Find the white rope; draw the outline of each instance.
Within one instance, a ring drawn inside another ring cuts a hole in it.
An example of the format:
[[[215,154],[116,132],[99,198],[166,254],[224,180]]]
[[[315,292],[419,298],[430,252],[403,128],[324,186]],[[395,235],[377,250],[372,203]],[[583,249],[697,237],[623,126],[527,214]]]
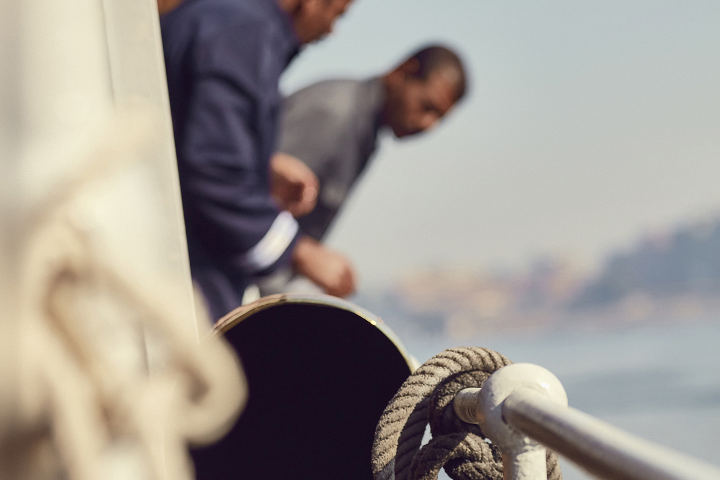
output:
[[[206,332],[199,342],[188,322],[194,312],[179,311],[171,296],[173,279],[139,277],[133,274],[132,251],[124,258],[104,259],[94,243],[95,236],[77,215],[74,200],[89,185],[107,178],[120,167],[126,168],[152,130],[142,115],[119,115],[118,125],[112,125],[104,143],[94,150],[79,174],[63,183],[39,202],[25,235],[23,292],[24,300],[21,334],[20,422],[26,432],[41,432],[41,439],[51,444],[64,475],[72,480],[123,479],[189,479],[193,477],[187,451],[187,442],[209,442],[227,430],[245,400],[244,378],[232,351],[221,339]],[[150,373],[133,362],[120,361],[110,353],[120,347],[143,353],[145,340],[152,344],[157,365]],[[98,337],[92,329],[114,324],[116,332],[136,332],[129,339]],[[27,440],[21,434],[16,440],[27,448],[38,443],[38,434]],[[34,467],[30,464],[16,466],[19,472]]]

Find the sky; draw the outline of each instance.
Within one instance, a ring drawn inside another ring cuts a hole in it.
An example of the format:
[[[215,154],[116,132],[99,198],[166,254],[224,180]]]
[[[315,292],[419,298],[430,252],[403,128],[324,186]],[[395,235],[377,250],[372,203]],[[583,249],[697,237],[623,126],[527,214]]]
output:
[[[518,269],[544,254],[565,257],[584,267],[596,267],[607,252],[633,244],[641,235],[666,229],[685,221],[720,213],[720,3],[716,0],[521,0],[356,0],[331,37],[306,49],[283,78],[282,89],[288,93],[313,81],[333,77],[362,77],[377,74],[399,62],[407,53],[428,42],[441,42],[457,49],[467,63],[472,83],[469,97],[437,128],[421,138],[399,141],[385,135],[372,164],[331,233],[328,243],[353,258],[362,286],[384,285],[413,271],[440,266],[480,269]]]

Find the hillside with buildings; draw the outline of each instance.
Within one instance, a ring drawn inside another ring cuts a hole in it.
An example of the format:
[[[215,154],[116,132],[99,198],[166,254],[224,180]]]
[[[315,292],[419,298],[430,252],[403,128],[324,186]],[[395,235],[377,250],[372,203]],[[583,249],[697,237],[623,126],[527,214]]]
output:
[[[385,318],[398,333],[443,334],[459,338],[490,332],[525,331],[572,326],[589,329],[607,328],[644,322],[684,322],[704,320],[720,316],[720,216],[644,237],[625,249],[612,252],[594,273],[585,271],[563,258],[546,258],[535,262],[523,271],[503,273],[466,269],[430,269],[413,273],[383,293],[363,296],[359,301]]]

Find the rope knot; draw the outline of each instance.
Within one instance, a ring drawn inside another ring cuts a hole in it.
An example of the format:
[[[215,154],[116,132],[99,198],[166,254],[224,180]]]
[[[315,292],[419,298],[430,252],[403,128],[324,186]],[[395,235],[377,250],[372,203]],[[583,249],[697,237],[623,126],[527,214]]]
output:
[[[489,349],[474,347],[449,349],[431,358],[406,380],[386,408],[377,426],[371,461],[375,480],[427,480],[436,479],[441,468],[445,468],[448,475],[455,480],[502,480],[503,474],[501,452],[487,437],[477,425],[466,424],[458,419],[454,413],[452,403],[456,394],[465,388],[472,387],[480,388],[493,372],[511,363],[506,357]],[[561,476],[556,456],[548,451],[548,479],[559,480]],[[433,437],[426,445],[421,447],[422,438],[428,423]]]

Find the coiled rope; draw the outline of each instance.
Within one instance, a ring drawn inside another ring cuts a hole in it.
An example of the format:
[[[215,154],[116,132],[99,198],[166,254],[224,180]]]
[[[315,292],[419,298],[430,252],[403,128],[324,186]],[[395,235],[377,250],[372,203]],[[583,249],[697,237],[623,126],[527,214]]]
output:
[[[95,480],[100,478],[189,480],[194,477],[187,449],[189,443],[208,443],[229,429],[246,399],[245,377],[232,350],[222,338],[208,334],[200,339],[180,321],[190,315],[174,302],[173,277],[157,271],[156,277],[134,271],[135,253],[128,247],[110,257],[99,248],[99,236],[90,221],[77,214],[80,201],[90,188],[144,158],[139,153],[154,124],[140,111],[118,112],[103,138],[88,146],[88,151],[68,176],[60,178],[28,211],[22,226],[21,275],[22,313],[18,335],[20,372],[12,444],[5,448],[18,454],[0,468],[0,478],[64,478],[75,480]],[[108,354],[114,348],[147,352],[148,338],[154,343],[154,369],[142,368],[126,356]],[[105,333],[108,326],[122,334],[115,340]]]
[[[501,480],[504,476],[500,450],[486,438],[479,426],[465,423],[456,418],[452,405],[453,398],[462,389],[470,387],[481,387],[494,371],[511,363],[506,357],[489,349],[474,347],[449,349],[431,358],[406,380],[387,406],[380,419],[375,434],[371,461],[374,480],[428,480],[437,478],[440,468],[444,467],[448,475],[455,480],[475,480],[486,479]],[[547,451],[547,479],[558,480],[562,478],[556,454]],[[421,447],[424,431],[429,422],[433,439]]]

